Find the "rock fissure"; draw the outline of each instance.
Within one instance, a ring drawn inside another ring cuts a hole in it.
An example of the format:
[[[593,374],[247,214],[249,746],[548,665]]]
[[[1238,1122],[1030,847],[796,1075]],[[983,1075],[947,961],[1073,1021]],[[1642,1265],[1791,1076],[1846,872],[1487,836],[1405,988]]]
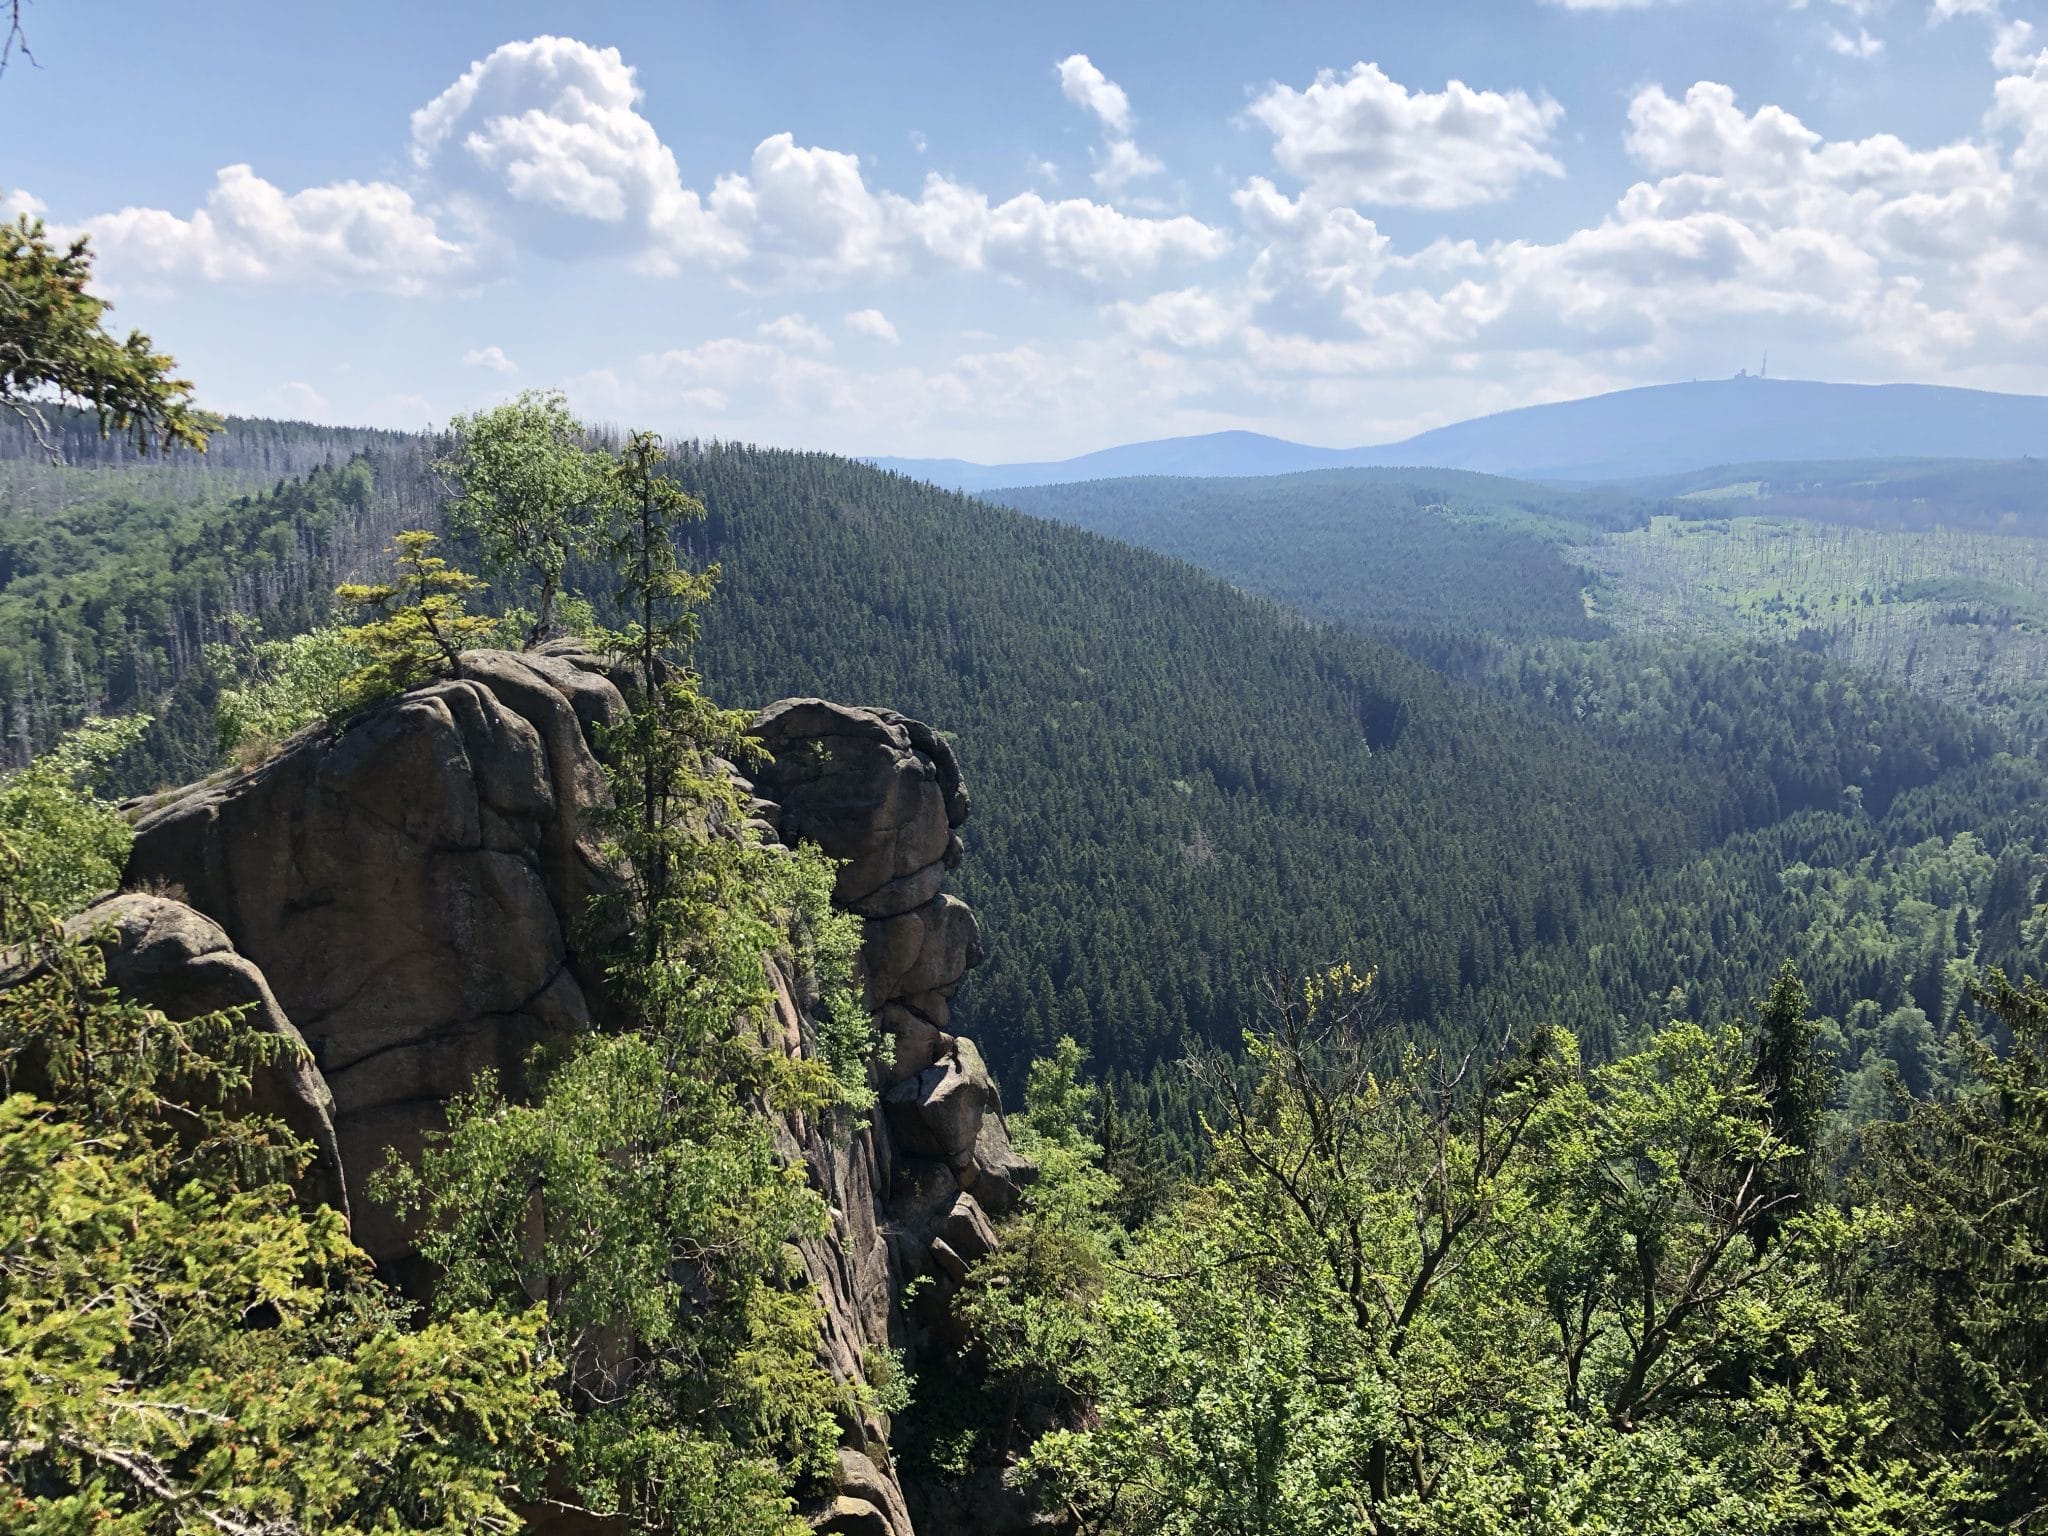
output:
[[[547,993],[569,977],[566,960],[531,994],[509,1007],[472,1017],[446,1020],[422,1027],[415,1037],[387,1042],[345,1061],[322,1064],[330,1078],[359,1070],[395,1053],[448,1043],[479,1024],[505,1026],[517,1020],[533,1018],[535,1007]]]

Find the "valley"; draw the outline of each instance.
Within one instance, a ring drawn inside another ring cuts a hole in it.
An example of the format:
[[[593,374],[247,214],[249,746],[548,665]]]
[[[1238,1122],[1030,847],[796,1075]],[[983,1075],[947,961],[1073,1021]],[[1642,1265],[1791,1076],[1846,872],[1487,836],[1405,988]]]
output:
[[[2048,1536],[2048,307],[2048,33],[2019,0],[1740,6],[1583,0],[1441,5],[964,6],[210,7],[0,0],[0,1531],[5,1536]]]
[[[2048,30],[2022,0],[1726,6],[1617,0],[1285,5],[399,7],[0,0],[0,1517],[7,1536],[2048,1536],[2048,307]]]
[[[1967,1042],[1987,976],[2048,970],[2048,768],[2039,755],[2041,541],[2000,490],[1957,502],[1957,529],[1915,488],[1904,517],[1735,470],[1676,485],[1548,486],[1451,471],[1337,470],[1266,479],[1116,480],[997,493],[1003,507],[832,456],[683,441],[659,454],[658,478],[704,514],[675,528],[677,556],[717,575],[691,650],[710,696],[744,708],[820,695],[934,722],[956,769],[951,894],[932,899],[950,982],[881,1006],[892,1150],[837,1176],[888,1225],[924,1232],[932,1221],[882,1165],[972,1144],[958,1175],[1008,1218],[972,1244],[1008,1291],[949,1279],[900,1323],[883,1277],[964,1264],[897,1253],[823,1286],[828,1312],[870,1342],[832,1356],[839,1381],[886,1380],[883,1340],[907,1339],[920,1381],[892,1458],[867,1450],[841,1474],[924,1529],[968,1528],[991,1505],[998,1392],[1016,1393],[1042,1432],[1038,1477],[1098,1478],[1114,1463],[1058,1465],[1060,1378],[962,1369],[950,1340],[1011,1338],[1011,1307],[1049,1282],[1008,1258],[1057,1243],[1079,1263],[1164,1262],[1144,1215],[1220,1169],[1208,1198],[1239,1198],[1226,1133],[1247,1092],[1322,1094],[1323,1049],[1369,1050],[1390,1091],[1428,1124],[1427,1062],[1501,1060],[1502,1050],[1581,1052],[1606,1095],[1663,1051],[1716,1051],[1685,1031],[1779,997],[1825,1083],[1806,1135],[1881,1137],[1916,1103],[1964,1092],[1982,1068]],[[447,436],[331,433],[308,425],[234,420],[206,460],[151,461],[85,437],[74,464],[52,468],[16,443],[0,474],[0,705],[14,762],[30,765],[92,715],[141,711],[95,770],[109,788],[142,794],[192,779],[257,794],[271,746],[226,740],[300,642],[338,634],[336,586],[380,577],[399,529],[438,530],[458,563],[490,563],[472,528],[448,515]],[[363,1141],[387,1115],[345,1071],[339,1129],[352,1203],[366,1200]],[[614,568],[579,554],[561,577],[596,625],[624,621]],[[528,575],[495,567],[489,635],[510,635],[537,595]],[[159,883],[232,913],[232,888],[154,853]],[[903,1093],[983,1094],[990,1137]],[[416,1261],[374,1205],[357,1222],[399,1274]],[[763,780],[782,798],[816,793],[800,755]],[[875,835],[834,808],[824,823],[858,859]],[[483,652],[461,667],[520,701],[504,663]],[[1550,1180],[1567,1148],[1549,1140],[1517,1179]],[[1122,1307],[1115,1281],[1091,1281],[1091,1306]],[[300,734],[297,760],[350,738]],[[1049,1182],[1022,1198],[1016,1156]],[[1327,1045],[1288,1044],[1296,1013]],[[420,1157],[482,1156],[427,1139]],[[1304,1327],[1292,1309],[1258,1327]]]

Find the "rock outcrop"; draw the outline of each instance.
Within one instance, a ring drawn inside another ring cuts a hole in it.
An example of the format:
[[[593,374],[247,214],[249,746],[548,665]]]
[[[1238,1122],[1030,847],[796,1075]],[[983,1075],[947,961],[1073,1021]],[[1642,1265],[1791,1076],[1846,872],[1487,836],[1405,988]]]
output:
[[[599,729],[627,709],[623,681],[600,660],[559,645],[538,653],[466,652],[457,675],[364,712],[338,733],[306,733],[253,772],[220,777],[141,805],[125,891],[80,919],[105,935],[114,982],[177,1016],[247,1005],[254,1026],[303,1041],[307,1050],[256,1083],[251,1102],[289,1122],[317,1151],[303,1194],[349,1212],[357,1240],[397,1278],[415,1280],[409,1231],[367,1194],[369,1177],[394,1152],[409,1157],[445,1120],[445,1103],[490,1070],[517,1092],[533,1046],[604,1024],[608,1005],[586,957],[615,935],[589,931],[590,898],[618,888],[590,833],[590,813],[607,792],[596,752]],[[769,707],[756,726],[773,757],[752,786],[759,826],[843,860],[834,899],[865,922],[861,978],[887,1039],[872,1072],[882,1109],[867,1122],[784,1119],[778,1132],[833,1210],[832,1230],[802,1248],[821,1303],[824,1347],[836,1374],[860,1382],[891,1348],[916,1356],[958,1344],[947,1304],[972,1263],[996,1244],[990,1216],[1008,1210],[1034,1171],[1011,1151],[996,1086],[973,1043],[954,1028],[953,995],[983,951],[973,911],[940,887],[961,856],[970,800],[951,747],[927,726],[892,713],[798,698]],[[912,1506],[892,1464],[887,1423],[846,1424],[837,1489],[813,1514],[820,1531],[913,1536]],[[786,968],[770,959],[780,1034],[792,1050],[810,1049],[805,1004]],[[928,1274],[915,1317],[903,1313],[906,1282]]]
[[[927,1375],[948,1369],[963,1341],[950,1307],[972,1264],[992,1252],[998,1240],[990,1216],[1008,1213],[1037,1170],[1012,1150],[996,1085],[973,1041],[953,1029],[952,999],[967,971],[983,959],[979,926],[966,904],[940,890],[946,872],[960,863],[970,799],[950,744],[926,725],[886,710],[855,708],[815,699],[790,699],[772,705],[755,724],[772,757],[755,786],[763,816],[787,843],[813,842],[842,863],[834,900],[864,919],[863,982],[885,1037],[877,1070],[884,1133],[873,1137],[880,1237],[886,1243],[890,1298],[900,1298],[910,1280],[925,1276],[912,1317],[890,1312],[890,1336]],[[969,1486],[904,1486],[904,1526],[851,1490],[823,1529],[900,1536],[913,1518],[927,1536],[1041,1530],[1026,1502],[992,1469]]]
[[[929,727],[887,710],[856,708],[814,699],[789,699],[764,710],[755,729],[773,756],[757,781],[769,820],[786,843],[814,842],[841,864],[834,901],[865,920],[863,960],[867,995],[886,1036],[881,1076],[883,1110],[893,1150],[903,1162],[943,1162],[955,1186],[910,1167],[889,1202],[890,1230],[904,1277],[947,1272],[929,1250],[955,1194],[1000,1213],[1009,1210],[1030,1170],[1010,1149],[996,1085],[973,1041],[951,1031],[951,1000],[964,975],[984,957],[978,923],[967,904],[939,889],[946,871],[959,863],[971,800],[950,744]]]
[[[261,971],[236,951],[220,926],[183,902],[140,892],[123,892],[103,902],[66,924],[73,936],[98,936],[106,952],[106,980],[118,991],[180,1022],[217,1011],[244,1009],[245,1026],[283,1040],[289,1046],[274,1062],[255,1068],[242,1106],[253,1113],[275,1116],[314,1151],[300,1185],[307,1200],[350,1213],[350,1201],[344,1178],[329,1086],[314,1065],[302,1036],[284,1011]]]
[[[584,823],[605,787],[590,733],[626,708],[615,684],[560,657],[465,653],[459,675],[369,710],[337,735],[305,734],[256,770],[163,798],[140,817],[125,884],[174,892],[224,932],[235,953],[256,968],[303,1039],[332,1097],[333,1129],[358,1241],[381,1263],[402,1266],[411,1245],[405,1228],[363,1192],[392,1149],[409,1157],[443,1121],[443,1106],[487,1069],[517,1087],[532,1047],[591,1027],[593,990],[575,964],[577,923],[593,895],[612,883]]]

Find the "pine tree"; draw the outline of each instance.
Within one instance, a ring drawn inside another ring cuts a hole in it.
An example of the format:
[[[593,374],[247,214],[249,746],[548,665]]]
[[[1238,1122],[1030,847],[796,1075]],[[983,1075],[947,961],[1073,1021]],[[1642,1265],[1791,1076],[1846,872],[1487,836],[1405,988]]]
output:
[[[1818,1024],[1810,1018],[1808,994],[1793,964],[1785,962],[1757,1015],[1754,1077],[1769,1132],[1788,1150],[1788,1155],[1765,1173],[1773,1186],[1774,1209],[1759,1225],[1754,1238],[1761,1249],[1797,1210],[1811,1186],[1823,1122],[1833,1093],[1832,1076],[1814,1047]]]
[[[93,260],[83,235],[62,246],[51,240],[42,221],[24,212],[16,222],[0,224],[0,408],[22,419],[41,451],[59,458],[47,411],[50,398],[91,411],[102,437],[117,431],[131,435],[137,450],[182,444],[202,451],[221,421],[192,405],[193,385],[171,373],[176,364],[138,330],[119,341],[101,327],[110,304],[87,290]]]
[[[2003,1057],[1976,1032],[1964,1030],[1962,1045],[1979,1087],[1953,1098],[1918,1102],[1903,1123],[1873,1126],[1866,1136],[1877,1167],[1876,1188],[1902,1219],[1868,1315],[1873,1353],[1892,1365],[1908,1434],[1919,1454],[1932,1457],[1959,1447],[1988,1492],[1985,1506],[1972,1512],[1989,1529],[2028,1530],[2048,1516],[2048,1318],[2039,1301],[2048,1291],[2048,990],[2033,979],[2018,988],[1997,970],[1970,988],[1971,999],[2012,1042]]]
[[[359,610],[360,622],[344,630],[344,638],[368,652],[369,660],[349,681],[349,690],[363,703],[394,694],[454,669],[466,644],[487,634],[496,626],[493,619],[466,611],[469,597],[486,589],[482,580],[453,566],[433,551],[439,539],[430,532],[411,530],[398,534],[391,547],[397,569],[394,581],[380,584],[346,584],[336,589],[336,600]]]

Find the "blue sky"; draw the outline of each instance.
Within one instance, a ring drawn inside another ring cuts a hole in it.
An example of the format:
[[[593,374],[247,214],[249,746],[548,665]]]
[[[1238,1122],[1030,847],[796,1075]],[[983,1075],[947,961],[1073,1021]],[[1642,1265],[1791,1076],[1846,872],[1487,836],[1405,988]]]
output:
[[[27,24],[38,62],[0,77],[0,203],[93,235],[119,321],[151,331],[222,409],[398,426],[440,421],[526,386],[563,387],[587,416],[667,431],[845,451],[1013,459],[1060,456],[1132,439],[1240,426],[1337,446],[1372,442],[1503,407],[1752,366],[1804,377],[2048,390],[2048,26],[2025,0],[1502,0],[1481,4],[814,4],[214,4],[200,9],[91,0],[32,0]]]

